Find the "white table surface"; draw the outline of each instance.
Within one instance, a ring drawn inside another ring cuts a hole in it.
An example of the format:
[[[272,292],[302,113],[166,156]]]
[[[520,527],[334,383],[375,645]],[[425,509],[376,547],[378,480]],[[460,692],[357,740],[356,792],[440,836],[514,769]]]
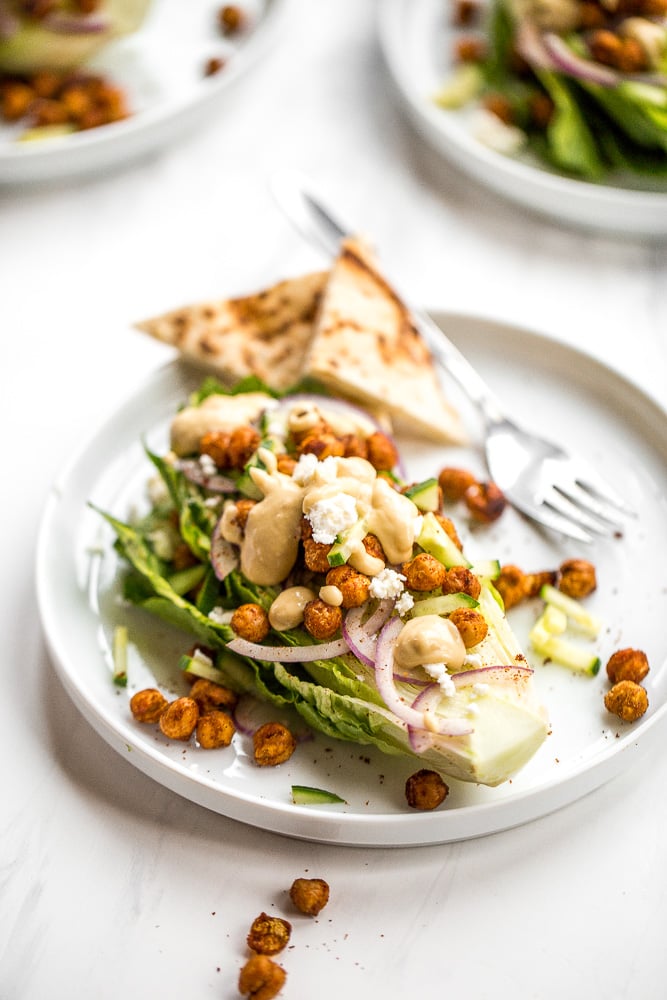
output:
[[[482,314],[542,331],[589,350],[663,401],[667,387],[667,246],[569,230],[521,212],[471,183],[426,150],[397,112],[375,40],[373,2],[293,0],[292,17],[269,56],[207,123],[166,150],[120,172],[57,185],[0,191],[3,362],[0,376],[4,463],[1,529],[4,579],[0,626],[4,649],[0,818],[0,997],[4,1000],[234,998],[249,922],[264,908],[281,912],[290,880],[307,872],[331,883],[331,902],[317,921],[298,920],[292,948],[281,957],[289,976],[283,995],[294,999],[422,995],[531,1000],[665,997],[667,907],[667,757],[653,751],[621,776],[566,809],[519,829],[449,846],[402,849],[355,849],[295,841],[245,826],[192,804],[151,781],[109,749],[69,701],[49,661],[37,614],[33,570],[37,526],[53,479],[84,435],[171,353],[131,329],[134,320],[186,302],[248,291],[323,263],[287,225],[270,197],[266,181],[273,169],[289,165],[306,171],[378,243],[391,270],[427,306]]]

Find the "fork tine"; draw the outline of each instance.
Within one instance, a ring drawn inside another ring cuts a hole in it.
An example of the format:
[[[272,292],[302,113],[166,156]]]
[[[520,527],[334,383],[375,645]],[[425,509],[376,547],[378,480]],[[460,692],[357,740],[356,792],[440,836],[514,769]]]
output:
[[[636,513],[618,493],[599,475],[589,468],[575,467],[574,472],[574,477],[578,486],[593,498],[597,498],[610,504],[619,511],[634,517]]]
[[[618,512],[607,503],[601,501],[595,496],[580,487],[577,482],[567,484],[557,483],[553,486],[560,494],[584,512],[589,514],[598,519],[609,527],[621,532],[625,526],[618,516]]]
[[[515,507],[528,517],[540,524],[559,533],[585,543],[591,543],[593,539],[592,535],[568,518],[546,504],[540,504],[530,505],[522,501],[512,501]]]
[[[556,488],[551,488],[543,495],[543,503],[561,516],[570,520],[587,532],[600,536],[612,534],[616,529],[607,522],[603,522],[586,511],[581,509],[566,496]]]

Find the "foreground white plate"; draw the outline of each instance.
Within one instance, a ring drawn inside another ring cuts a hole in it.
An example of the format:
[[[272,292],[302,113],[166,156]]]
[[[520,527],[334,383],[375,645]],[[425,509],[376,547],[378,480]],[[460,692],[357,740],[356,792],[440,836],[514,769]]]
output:
[[[248,738],[237,734],[231,748],[214,752],[168,742],[153,728],[134,724],[127,703],[132,691],[157,683],[167,692],[184,691],[176,667],[178,657],[193,641],[115,600],[118,567],[105,523],[87,507],[88,500],[123,517],[142,497],[150,469],[138,439],[144,437],[152,447],[163,447],[168,420],[201,376],[175,362],[155,374],[89,442],[54,486],[41,526],[37,564],[39,603],[44,630],[57,671],[73,700],[99,733],[129,762],[168,788],[203,806],[243,822],[299,838],[350,845],[420,845],[474,837],[524,823],[577,799],[627,767],[639,753],[654,745],[667,711],[667,643],[663,553],[667,550],[667,414],[612,371],[565,346],[527,332],[468,317],[443,315],[436,318],[505,399],[511,401],[517,417],[577,448],[620,487],[640,516],[621,537],[586,551],[546,538],[509,510],[494,527],[463,535],[469,557],[493,556],[533,571],[555,567],[565,558],[584,556],[596,561],[600,587],[586,603],[607,622],[598,647],[604,662],[613,650],[629,645],[645,649],[653,666],[647,682],[651,705],[648,714],[632,727],[617,723],[603,708],[603,694],[608,685],[603,671],[594,679],[535,662],[537,684],[550,713],[552,733],[531,763],[511,782],[492,790],[450,781],[450,795],[438,812],[411,812],[404,801],[404,780],[419,767],[417,760],[384,756],[366,748],[319,737],[301,744],[290,761],[274,770],[254,766]],[[453,462],[483,471],[479,454],[404,442],[410,472],[417,478]],[[127,691],[112,684],[109,645],[115,622],[127,623],[132,646]],[[344,807],[295,807],[290,800],[291,784],[305,784],[334,791],[347,801]],[[538,610],[535,605],[511,612],[513,625],[522,640]]]
[[[432,97],[442,86],[450,71],[453,36],[449,14],[451,7],[440,0],[384,0],[378,7],[380,41],[387,66],[402,101],[417,129],[435,148],[478,181],[515,202],[560,221],[611,232],[659,236],[667,234],[667,182],[666,178],[632,180],[627,184],[596,184],[560,176],[537,163],[502,155],[485,146],[471,134],[463,112],[442,110],[434,104]]]
[[[273,38],[288,0],[246,0],[242,6],[249,16],[249,29],[232,39],[224,39],[216,25],[216,12],[221,5],[209,0],[192,4],[177,0],[154,0],[147,18],[139,32],[115,43],[88,64],[89,69],[103,74],[126,91],[133,115],[124,121],[60,138],[18,143],[15,137],[21,129],[0,125],[0,183],[12,184],[69,178],[126,164],[172,141],[189,129],[214,119],[220,104],[233,90],[235,84],[260,58]],[[204,67],[210,57],[222,57],[227,60],[225,68],[212,77],[204,77]]]

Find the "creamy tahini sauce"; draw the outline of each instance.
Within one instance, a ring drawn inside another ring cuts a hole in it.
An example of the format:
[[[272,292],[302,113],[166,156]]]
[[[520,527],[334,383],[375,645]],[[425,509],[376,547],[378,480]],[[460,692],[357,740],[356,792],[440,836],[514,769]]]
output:
[[[459,670],[463,665],[466,654],[466,650],[457,627],[447,619],[434,615],[425,615],[408,620],[399,634],[394,647],[394,661],[397,666],[404,669],[411,669],[425,664],[444,663],[453,670]]]
[[[287,577],[297,558],[301,517],[308,514],[319,501],[345,494],[354,498],[358,517],[364,519],[368,532],[377,536],[390,562],[399,563],[411,558],[419,514],[414,504],[377,475],[372,465],[362,458],[337,458],[320,464],[306,484],[297,483],[294,479],[277,471],[275,456],[263,451],[260,455],[267,469],[253,468],[249,474],[264,497],[250,510],[241,546],[241,570],[250,581],[262,585],[276,585]],[[384,561],[367,554],[360,540],[349,560],[353,567],[370,575],[377,575],[384,567]]]
[[[307,587],[297,586],[284,589],[271,605],[268,615],[271,626],[278,631],[287,631],[300,625],[303,620],[305,606],[316,597],[315,593]]]
[[[230,396],[215,394],[208,397],[198,406],[183,408],[173,419],[170,430],[171,448],[178,456],[185,456],[198,451],[200,439],[210,431],[230,431],[237,427],[257,420],[263,411],[277,405],[276,400],[261,391]]]

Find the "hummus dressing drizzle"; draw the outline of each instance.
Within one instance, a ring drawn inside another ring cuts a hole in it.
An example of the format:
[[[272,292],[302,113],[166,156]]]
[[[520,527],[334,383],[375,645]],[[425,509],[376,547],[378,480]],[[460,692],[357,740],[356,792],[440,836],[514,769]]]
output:
[[[419,513],[413,502],[392,488],[364,458],[339,458],[322,463],[305,485],[300,485],[291,477],[277,471],[275,455],[262,449],[259,456],[267,468],[251,468],[248,472],[264,497],[250,510],[241,547],[241,570],[250,582],[267,586],[279,584],[287,577],[297,558],[300,535],[300,520],[321,500],[333,498],[343,493],[355,498],[358,517],[366,524],[366,533],[372,533],[378,538],[391,564],[410,560],[418,523]],[[384,567],[383,561],[367,554],[360,540],[348,561],[353,567],[370,575],[377,575]]]
[[[452,622],[436,615],[425,615],[409,620],[404,626],[399,634],[394,647],[394,660],[396,665],[404,669],[411,669],[425,664],[444,663],[452,670],[461,670],[466,656],[466,650],[458,630]]]
[[[303,620],[305,605],[315,599],[315,593],[307,587],[296,586],[284,589],[271,605],[268,616],[271,626],[278,631],[286,631],[300,625]]]
[[[198,451],[200,439],[209,431],[231,431],[238,426],[254,422],[266,409],[277,406],[277,401],[261,391],[230,396],[219,394],[211,394],[197,406],[185,407],[173,418],[170,429],[170,441],[172,450],[179,456],[186,456]]]

